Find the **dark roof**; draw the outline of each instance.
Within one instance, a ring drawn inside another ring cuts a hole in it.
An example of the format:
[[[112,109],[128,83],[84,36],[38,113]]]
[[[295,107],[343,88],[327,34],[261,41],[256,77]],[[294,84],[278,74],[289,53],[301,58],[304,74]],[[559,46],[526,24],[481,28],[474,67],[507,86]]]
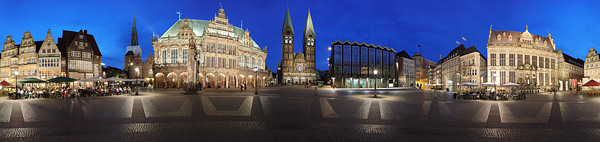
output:
[[[486,59],[476,48],[475,46],[472,46],[466,49],[461,51],[459,54],[461,56],[469,54],[475,52],[479,53],[479,54],[482,58]]]
[[[562,53],[565,61],[566,62],[576,66],[581,67],[583,68],[584,62],[584,61],[578,58],[576,59],[571,56],[567,55],[569,54]]]
[[[452,54],[453,55],[456,54],[456,56],[453,57],[456,57],[460,56],[460,51],[465,50],[465,46],[462,44],[461,44],[450,52],[449,51],[448,55],[443,58],[439,60],[437,64],[440,64],[444,62],[449,59],[453,58]]]
[[[91,46],[93,50],[95,55],[100,56],[102,56],[97,44],[95,39],[93,35],[88,34],[86,35]]]
[[[398,57],[401,57],[409,59],[413,60],[412,59],[408,53],[404,50],[398,53],[396,53],[397,58]]]
[[[42,45],[44,41],[36,41],[34,42],[36,46],[36,53],[38,53],[41,48]]]
[[[61,57],[67,57],[66,48],[66,44],[63,38],[58,38],[58,42],[57,46],[58,48],[61,53]]]
[[[128,52],[124,55],[126,56],[131,55],[136,55],[131,51],[126,51]]]
[[[61,52],[62,56],[65,57],[67,56],[66,50],[68,45],[71,45],[71,43],[75,37],[78,33],[78,32],[63,30],[63,37],[58,39],[58,47]],[[101,56],[102,56],[97,44],[93,35],[89,34],[85,34],[88,41],[94,53],[94,55]]]

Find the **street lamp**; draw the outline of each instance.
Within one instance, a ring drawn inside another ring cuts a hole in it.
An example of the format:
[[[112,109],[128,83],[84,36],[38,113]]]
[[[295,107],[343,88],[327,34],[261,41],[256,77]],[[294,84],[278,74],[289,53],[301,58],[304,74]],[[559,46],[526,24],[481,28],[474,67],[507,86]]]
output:
[[[138,81],[137,79],[139,79],[139,72],[139,68],[135,68],[137,78],[136,76],[136,79],[137,85],[136,86],[136,94],[134,95],[139,95],[138,92],[139,94],[139,89],[138,84],[139,86],[139,80]]]
[[[19,90],[18,89],[18,81],[17,83],[18,79],[18,71],[15,71],[15,91]]]
[[[334,90],[335,88],[335,80],[336,78],[335,77],[331,77],[333,81],[332,84]]]
[[[376,87],[377,79],[375,79],[374,80],[374,98],[377,98],[377,94],[376,90],[377,88]],[[377,72],[379,71],[375,70],[372,72],[374,72],[375,78],[376,78]]]
[[[255,79],[254,88],[255,86],[255,95],[258,95],[258,90],[257,87],[258,89],[257,85],[258,77],[257,72],[258,74],[258,68],[256,67],[252,69],[256,74]]]

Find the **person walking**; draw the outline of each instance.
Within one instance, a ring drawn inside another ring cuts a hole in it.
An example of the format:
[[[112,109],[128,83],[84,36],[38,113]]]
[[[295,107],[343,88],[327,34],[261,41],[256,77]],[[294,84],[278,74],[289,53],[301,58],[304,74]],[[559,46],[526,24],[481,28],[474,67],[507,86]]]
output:
[[[244,90],[247,90],[247,86],[248,85],[244,84]]]
[[[244,84],[240,84],[240,89],[242,93],[244,89]]]

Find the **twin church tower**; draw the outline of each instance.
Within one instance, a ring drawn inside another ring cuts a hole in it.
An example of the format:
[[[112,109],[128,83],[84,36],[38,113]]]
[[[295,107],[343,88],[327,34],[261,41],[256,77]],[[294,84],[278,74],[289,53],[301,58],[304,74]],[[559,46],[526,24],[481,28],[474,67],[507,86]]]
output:
[[[294,39],[295,35],[290,14],[288,7],[285,17],[284,22],[282,29],[282,59],[278,66],[278,80],[280,84],[290,85],[293,84],[304,84],[309,83],[311,84],[316,83],[316,74],[317,74],[315,61],[316,37],[310,13],[310,10],[309,10],[303,34],[302,46],[303,48],[302,52],[296,53],[294,51]]]

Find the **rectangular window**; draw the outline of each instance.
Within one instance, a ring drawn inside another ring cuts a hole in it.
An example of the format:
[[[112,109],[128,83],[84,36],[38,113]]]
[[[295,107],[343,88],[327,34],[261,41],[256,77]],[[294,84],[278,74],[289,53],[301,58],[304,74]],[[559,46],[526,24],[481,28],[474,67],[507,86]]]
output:
[[[358,77],[359,73],[359,69],[361,65],[360,62],[360,47],[358,46],[352,46],[352,76],[354,77]]]
[[[490,54],[490,66],[496,66],[496,54]]]
[[[344,75],[349,75],[351,72],[351,65],[352,65],[351,61],[352,57],[351,46],[349,45],[343,45],[343,69],[342,71]]]
[[[505,83],[506,79],[506,72],[504,71],[500,71],[500,81],[501,83],[499,84],[506,84],[506,81]]]
[[[367,47],[361,47],[361,52],[360,50],[361,58],[360,56],[361,60],[361,68],[360,66],[361,70],[360,73],[362,77],[367,77],[368,73],[369,73],[368,68],[368,51]]]
[[[544,58],[543,57],[539,57],[539,68],[544,68]]]
[[[188,49],[183,49],[182,52],[182,59],[183,63],[187,63],[188,61]]]
[[[177,63],[177,56],[178,58],[177,53],[177,48],[172,48],[171,51],[171,63]]]
[[[505,61],[506,63],[506,54],[500,54],[500,66],[506,66]]]
[[[334,45],[334,53],[333,57],[334,63],[334,72],[337,76],[338,75],[342,73],[342,57],[343,59],[342,50],[342,45]]]
[[[515,72],[514,71],[510,71],[509,74],[509,82],[511,83],[515,83]]]
[[[538,67],[537,64],[537,58],[538,60],[537,56],[532,56],[532,64],[534,67]]]
[[[517,57],[517,66],[521,66],[523,63],[522,64],[523,60],[523,55],[522,54],[518,54]]]
[[[555,59],[551,59],[551,68],[554,69],[555,69]]]
[[[509,54],[509,66],[515,66],[515,54]]]
[[[550,59],[549,58],[545,58],[545,66],[546,68],[550,68]]]
[[[530,55],[525,55],[525,63],[523,64],[530,64],[531,66],[530,59]]]
[[[369,71],[369,75],[370,73],[371,77],[375,77],[373,75],[373,71],[376,69],[375,66],[376,68],[375,63],[376,65],[375,56],[375,49],[373,48],[369,48],[369,65],[370,63]]]

